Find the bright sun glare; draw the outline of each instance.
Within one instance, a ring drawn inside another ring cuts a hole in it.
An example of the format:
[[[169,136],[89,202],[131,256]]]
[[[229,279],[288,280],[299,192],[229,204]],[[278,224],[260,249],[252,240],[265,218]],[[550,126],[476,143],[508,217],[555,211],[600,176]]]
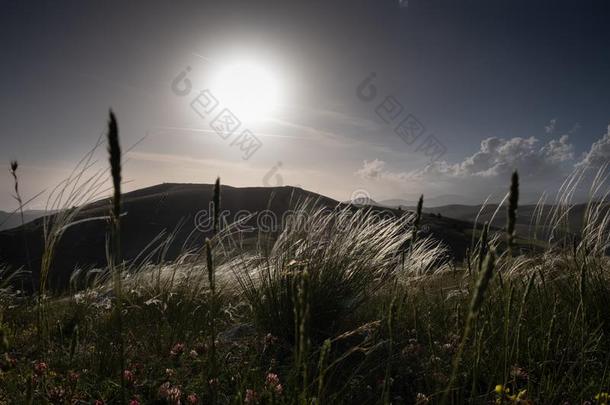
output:
[[[271,68],[254,62],[238,62],[221,68],[214,79],[211,86],[212,90],[222,104],[231,109],[240,119],[251,120],[259,120],[267,118],[277,109],[280,96],[280,85],[278,76]]]

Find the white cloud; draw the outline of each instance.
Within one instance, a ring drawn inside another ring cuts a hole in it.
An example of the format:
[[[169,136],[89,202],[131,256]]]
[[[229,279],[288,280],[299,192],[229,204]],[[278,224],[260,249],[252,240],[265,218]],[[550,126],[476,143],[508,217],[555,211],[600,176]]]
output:
[[[408,180],[412,174],[412,172],[395,172],[391,171],[386,168],[386,162],[375,158],[373,161],[369,161],[365,160],[362,167],[356,171],[356,175],[365,180],[384,180],[392,182],[404,182]]]
[[[607,133],[600,139],[593,143],[590,149],[584,156],[582,160],[576,166],[589,166],[593,168],[598,168],[602,166],[610,163],[610,124],[607,129]]]
[[[551,170],[561,169],[569,165],[574,156],[574,147],[569,141],[568,136],[564,134],[561,138],[552,140],[539,147],[539,141],[536,137],[524,138],[518,137],[507,139],[493,137],[482,140],[478,151],[461,162],[453,164],[446,162],[435,162],[422,170],[417,174],[427,176],[434,175],[458,178],[475,177],[487,178],[508,175],[514,168],[529,176],[542,175],[549,175]]]
[[[379,160],[365,161],[356,174],[363,179],[379,184],[386,183],[389,190],[399,184],[409,189],[417,188],[428,193],[454,193],[470,197],[484,198],[490,194],[501,195],[505,192],[507,182],[513,170],[518,170],[523,180],[523,193],[537,194],[547,187],[552,188],[574,169],[574,147],[570,142],[568,136],[564,135],[557,139],[544,143],[534,137],[525,138],[517,137],[507,139],[491,137],[481,141],[479,150],[459,162],[435,161],[420,169],[407,172],[390,170],[386,162]],[[610,135],[593,145],[598,145],[592,155],[598,156],[602,152],[610,156]],[[534,194],[527,197],[534,198]]]

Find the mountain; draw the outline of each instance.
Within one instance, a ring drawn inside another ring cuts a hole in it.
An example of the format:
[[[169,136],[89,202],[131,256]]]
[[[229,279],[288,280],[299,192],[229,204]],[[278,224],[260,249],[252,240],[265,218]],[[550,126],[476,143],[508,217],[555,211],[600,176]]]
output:
[[[210,229],[195,229],[195,219],[200,226],[209,225],[207,213],[213,192],[213,184],[182,184],[166,183],[123,194],[123,212],[121,228],[121,250],[123,258],[128,261],[136,259],[156,236],[163,232],[175,232],[175,238],[164,257],[170,261],[181,252],[185,243],[200,247],[206,236],[212,235]],[[106,241],[108,226],[106,220],[98,218],[109,214],[109,201],[105,199],[93,203],[83,208],[76,220],[91,219],[67,228],[56,248],[49,275],[49,286],[60,290],[66,287],[70,275],[75,268],[87,269],[106,266]],[[240,188],[223,186],[221,192],[223,217],[227,223],[232,223],[237,215],[244,212],[259,213],[267,209],[279,220],[300,201],[313,198],[322,206],[334,208],[339,204],[345,205],[327,197],[295,187],[248,187]],[[0,263],[16,268],[26,265],[27,261],[24,246],[23,232],[25,232],[36,284],[43,251],[43,220],[39,218],[21,227],[0,232]],[[422,219],[423,232],[431,234],[449,247],[455,259],[461,260],[470,240],[467,234],[472,228],[472,223],[448,218],[440,218],[426,214]],[[246,222],[245,226],[261,226],[269,223],[270,217],[263,218],[259,216]],[[378,207],[370,207],[374,210],[401,215],[401,211]]]
[[[22,225],[22,221],[19,211],[11,212],[0,211],[0,231],[2,230],[14,228]],[[30,222],[45,215],[47,211],[43,210],[24,210],[23,214],[24,218],[24,223]]]

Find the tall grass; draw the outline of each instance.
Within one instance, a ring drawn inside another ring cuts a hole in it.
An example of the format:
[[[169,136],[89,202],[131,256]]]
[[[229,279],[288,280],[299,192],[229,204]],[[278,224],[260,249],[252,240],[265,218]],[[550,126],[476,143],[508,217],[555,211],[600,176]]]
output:
[[[113,309],[113,314],[116,323],[115,330],[116,337],[115,337],[119,360],[118,374],[121,382],[121,402],[125,404],[126,400],[125,385],[126,387],[125,364],[125,349],[123,335],[123,299],[122,280],[123,266],[121,256],[121,183],[122,179],[121,154],[121,149],[119,139],[119,131],[117,121],[114,113],[110,110],[109,117],[107,138],[108,146],[109,162],[113,188],[113,193],[110,214],[110,228],[109,243],[110,247],[108,257],[108,266],[112,275],[113,285],[113,289],[116,299],[116,303]]]
[[[26,258],[26,262],[27,266],[26,271],[31,272],[32,268],[29,247],[26,234],[25,225],[24,213],[23,211],[24,207],[24,203],[19,190],[19,179],[17,174],[18,166],[18,161],[13,159],[10,163],[10,172],[13,178],[14,182],[14,198],[17,202],[21,221],[23,244]],[[33,289],[33,279],[31,288]]]

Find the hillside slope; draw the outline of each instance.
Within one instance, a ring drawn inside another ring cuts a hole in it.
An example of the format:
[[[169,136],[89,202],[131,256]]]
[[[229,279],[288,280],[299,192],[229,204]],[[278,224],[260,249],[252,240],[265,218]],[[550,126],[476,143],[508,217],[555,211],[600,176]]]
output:
[[[123,194],[122,236],[122,254],[125,260],[134,260],[158,234],[176,231],[175,241],[167,252],[166,259],[175,258],[182,250],[184,242],[189,238],[197,247],[210,235],[209,231],[195,229],[195,218],[202,218],[200,211],[208,209],[213,192],[213,184],[162,184]],[[70,274],[76,268],[86,269],[106,266],[105,244],[108,226],[105,220],[95,220],[78,224],[67,229],[57,247],[49,278],[50,286],[57,288],[65,287]],[[304,199],[315,199],[321,205],[332,208],[341,203],[334,200],[299,188],[289,187],[250,187],[240,188],[222,186],[222,209],[227,223],[232,223],[239,212],[258,213],[268,208],[278,219]],[[461,259],[470,240],[468,234],[472,228],[471,224],[464,221],[425,215],[422,221],[423,234],[429,233],[446,244],[456,259]],[[0,232],[0,262],[15,268],[27,266],[21,227]],[[36,281],[43,249],[43,220],[40,218],[24,226],[31,258],[33,273]],[[77,219],[93,218],[108,215],[109,200],[100,200],[84,208]],[[399,211],[374,206],[375,210],[390,212],[397,216]],[[252,218],[246,225],[256,227],[256,218]]]

